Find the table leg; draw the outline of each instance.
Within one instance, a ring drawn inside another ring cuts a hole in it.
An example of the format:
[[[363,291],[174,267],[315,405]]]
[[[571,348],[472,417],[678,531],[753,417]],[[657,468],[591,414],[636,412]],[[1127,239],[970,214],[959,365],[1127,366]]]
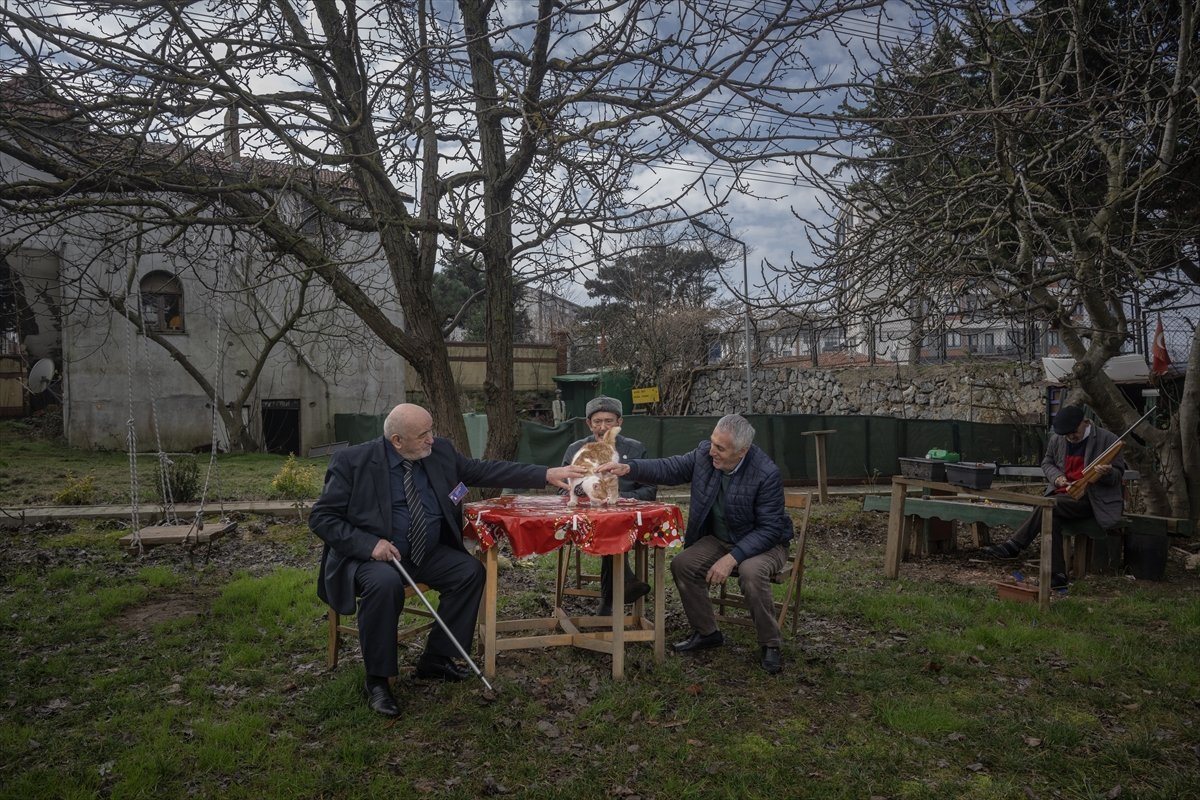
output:
[[[975,522],[970,524],[974,547],[979,548],[990,544],[990,531],[987,523]]]
[[[569,543],[557,549],[556,583],[554,608],[561,608],[562,602],[567,580],[570,563],[570,554],[571,544]]]
[[[1047,506],[1042,509],[1041,553],[1039,576],[1039,606],[1042,611],[1049,611],[1051,589],[1050,589],[1053,554],[1052,537],[1053,515],[1053,506]]]
[[[624,570],[622,565],[616,562],[614,555],[613,580],[612,646],[612,673],[614,680],[623,679],[624,631]]]
[[[906,485],[894,480],[892,488],[891,500],[889,510],[887,547],[885,557],[885,576],[890,579],[897,579],[902,555],[904,520],[904,509]]]
[[[654,633],[654,650],[656,663],[662,664],[665,659],[665,571],[666,553],[665,548],[657,547],[653,549],[654,567],[654,584],[655,610]]]
[[[634,573],[638,580],[647,582],[647,545],[639,542],[635,544],[635,556]],[[645,595],[636,599],[632,610],[633,626],[639,629],[641,620],[645,613]]]
[[[826,456],[825,434],[818,433],[814,435],[815,442],[818,479],[819,501],[823,504],[829,504]]]
[[[496,624],[497,608],[498,543],[486,551],[485,562],[486,574],[484,596],[484,630],[482,638],[484,647],[484,673],[486,677],[494,677],[496,672],[497,636]]]
[[[1088,568],[1091,537],[1084,534],[1078,534],[1074,537],[1074,566],[1073,579],[1080,580],[1086,577]]]

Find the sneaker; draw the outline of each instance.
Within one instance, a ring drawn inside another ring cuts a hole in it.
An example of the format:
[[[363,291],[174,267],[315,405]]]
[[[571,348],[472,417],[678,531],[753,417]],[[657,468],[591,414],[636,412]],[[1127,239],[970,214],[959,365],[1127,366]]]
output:
[[[984,548],[985,553],[994,558],[1001,560],[1013,560],[1018,558],[1021,552],[1021,548],[1010,540],[999,544],[990,546]]]
[[[1054,591],[1066,591],[1070,585],[1067,575],[1064,573],[1053,573],[1051,577],[1051,589]]]

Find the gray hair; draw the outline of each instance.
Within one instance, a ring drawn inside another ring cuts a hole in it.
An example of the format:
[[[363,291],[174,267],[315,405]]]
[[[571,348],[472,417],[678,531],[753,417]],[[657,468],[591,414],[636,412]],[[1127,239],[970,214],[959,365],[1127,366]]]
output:
[[[385,439],[391,440],[392,436],[398,434],[402,436],[405,435],[402,424],[398,415],[394,414],[389,414],[385,419],[383,425],[383,432]]]
[[[720,418],[714,430],[729,434],[732,438],[732,445],[735,452],[743,450],[752,444],[755,434],[755,430],[745,418],[738,414],[730,414]]]

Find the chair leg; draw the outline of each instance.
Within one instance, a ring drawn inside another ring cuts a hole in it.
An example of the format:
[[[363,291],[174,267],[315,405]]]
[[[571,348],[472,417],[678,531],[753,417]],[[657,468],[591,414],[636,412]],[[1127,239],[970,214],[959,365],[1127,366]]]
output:
[[[335,668],[338,662],[338,654],[340,642],[338,629],[340,622],[340,615],[333,609],[329,607],[328,612],[329,630],[328,653],[327,661],[329,670]]]

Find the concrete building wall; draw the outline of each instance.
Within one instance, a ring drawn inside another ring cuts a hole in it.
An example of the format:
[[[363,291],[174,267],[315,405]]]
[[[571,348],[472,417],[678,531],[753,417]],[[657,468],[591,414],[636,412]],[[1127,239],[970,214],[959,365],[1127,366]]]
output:
[[[143,338],[102,296],[107,292],[139,304],[137,288],[148,273],[161,272],[175,276],[184,290],[182,330],[163,335],[231,403],[252,374],[266,335],[276,331],[290,306],[293,276],[286,265],[274,276],[259,280],[268,256],[252,251],[245,241],[236,247],[224,233],[207,234],[207,239],[166,244],[167,233],[147,233],[136,268],[125,240],[133,233],[118,220],[97,215],[48,226],[10,216],[0,221],[0,249],[19,246],[9,265],[22,274],[27,296],[37,297],[38,334],[24,337],[21,357],[28,365],[42,357],[53,358],[62,374],[64,431],[71,447],[125,450],[128,420],[133,419],[140,450],[177,452],[206,447],[213,442],[212,403],[195,378],[159,344]],[[296,400],[300,452],[334,440],[333,416],[339,413],[384,413],[405,398],[405,362],[385,346],[350,313],[339,308],[326,288],[316,279],[309,284],[306,307],[316,309],[272,350],[241,410],[261,443],[264,400]],[[403,318],[384,281],[389,272],[369,242],[347,238],[342,250],[349,256],[345,269],[359,280],[396,324]],[[6,177],[38,175],[0,156],[0,170]],[[218,421],[217,442],[228,447],[229,434]],[[126,281],[130,269],[134,269],[133,294],[127,292]]]

